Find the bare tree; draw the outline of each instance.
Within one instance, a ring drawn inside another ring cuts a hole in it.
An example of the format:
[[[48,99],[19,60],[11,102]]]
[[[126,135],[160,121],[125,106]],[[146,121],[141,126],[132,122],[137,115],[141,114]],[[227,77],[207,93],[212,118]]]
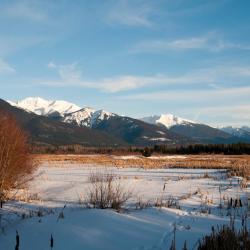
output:
[[[9,196],[11,192],[15,189],[20,187],[27,182],[35,168],[32,158],[31,154],[29,154],[29,148],[27,142],[27,137],[22,129],[18,126],[17,122],[13,117],[6,113],[0,112],[0,206],[2,207],[3,203]]]

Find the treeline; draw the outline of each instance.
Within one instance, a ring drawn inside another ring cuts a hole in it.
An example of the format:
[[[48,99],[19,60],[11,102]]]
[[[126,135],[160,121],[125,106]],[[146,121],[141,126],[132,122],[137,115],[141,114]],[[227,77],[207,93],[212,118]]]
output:
[[[37,154],[122,154],[120,155],[138,151],[142,149],[140,149],[136,150],[136,148],[128,147],[88,147],[81,145],[63,145],[59,146],[51,145],[31,145],[30,148],[31,148],[31,152]]]
[[[183,146],[179,145],[174,147],[167,145],[156,145],[152,147],[105,147],[88,147],[80,145],[65,145],[61,146],[45,145],[32,145],[30,150],[34,153],[41,154],[115,154],[119,155],[128,154],[145,154],[145,152],[151,155],[152,153],[163,154],[218,154],[233,155],[250,154],[250,144],[244,143],[238,143],[236,144],[198,144]]]
[[[180,146],[173,148],[163,145],[155,145],[152,149],[153,152],[164,154],[218,154],[233,155],[250,154],[250,144],[244,143],[237,143],[235,144],[199,144],[184,146]]]

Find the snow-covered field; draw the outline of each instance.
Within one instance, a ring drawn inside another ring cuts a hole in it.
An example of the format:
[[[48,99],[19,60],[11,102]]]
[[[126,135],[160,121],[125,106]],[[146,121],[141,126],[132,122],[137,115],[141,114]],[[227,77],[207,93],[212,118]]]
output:
[[[241,178],[228,178],[226,170],[180,169],[162,169],[120,168],[68,163],[57,163],[43,163],[39,168],[34,179],[26,190],[21,195],[23,202],[12,202],[5,204],[1,215],[0,250],[14,249],[15,243],[15,233],[17,229],[20,235],[20,249],[31,250],[35,249],[40,250],[49,249],[49,241],[51,233],[54,238],[54,248],[59,250],[82,249],[92,250],[97,249],[130,250],[169,249],[173,236],[174,227],[176,230],[176,239],[177,249],[181,249],[187,239],[188,249],[195,249],[198,239],[210,232],[213,225],[229,224],[230,218],[229,214],[235,217],[236,226],[241,226],[241,216],[247,211],[248,205],[249,188],[240,188]],[[123,210],[119,212],[112,210],[90,209],[85,206],[85,201],[89,188],[89,177],[91,173],[101,172],[114,174],[125,189],[132,193],[131,197],[126,203]],[[227,209],[229,199],[241,198],[244,207]],[[175,204],[170,207],[155,207],[158,201],[171,201]],[[64,218],[58,218],[63,209]],[[139,209],[139,201],[142,207],[146,208]],[[218,208],[221,203],[223,208]]]

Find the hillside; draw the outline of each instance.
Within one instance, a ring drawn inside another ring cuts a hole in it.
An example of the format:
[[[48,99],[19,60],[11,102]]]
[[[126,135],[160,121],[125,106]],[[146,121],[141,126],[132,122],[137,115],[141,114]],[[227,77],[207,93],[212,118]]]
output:
[[[89,146],[106,146],[127,145],[124,141],[102,132],[92,129],[85,127],[79,127],[72,124],[69,124],[58,121],[53,120],[47,117],[34,114],[10,105],[10,104],[0,98],[0,111],[9,113],[13,115],[25,130],[28,134],[31,142],[37,144],[49,144],[56,145],[75,144],[79,144]]]

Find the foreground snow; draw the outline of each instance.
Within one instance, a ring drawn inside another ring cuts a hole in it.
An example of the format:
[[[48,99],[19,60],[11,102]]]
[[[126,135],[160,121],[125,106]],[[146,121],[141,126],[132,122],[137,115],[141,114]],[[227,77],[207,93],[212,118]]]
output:
[[[111,249],[130,250],[169,249],[173,237],[174,225],[176,225],[176,235],[177,249],[181,249],[186,239],[188,243],[188,249],[195,248],[198,239],[211,231],[212,225],[228,224],[230,219],[227,215],[230,210],[217,208],[221,198],[223,206],[227,199],[241,197],[246,206],[249,189],[239,189],[239,178],[226,179],[226,171],[211,170],[163,169],[148,170],[137,168],[105,168],[101,166],[68,164],[54,164],[44,163],[39,169],[36,177],[30,185],[29,190],[23,194],[23,198],[30,201],[5,204],[3,218],[8,218],[8,223],[2,219],[4,230],[0,235],[0,249],[14,249],[15,239],[15,230],[19,231],[21,242],[21,249],[48,249],[50,234],[54,235],[55,245],[54,249],[66,250],[71,249]],[[115,173],[125,188],[133,193],[131,198],[127,203],[124,210],[119,213],[112,210],[88,209],[83,205],[89,185],[88,177],[91,172],[105,171]],[[171,196],[177,199],[181,209],[171,208],[157,208],[153,206],[157,199],[169,199]],[[236,217],[236,225],[240,226],[241,216],[247,208],[247,206],[231,210]],[[139,200],[150,206],[141,210],[136,209],[136,204]],[[64,218],[58,219],[59,215],[65,205]],[[33,216],[35,211],[41,211],[42,217]],[[17,214],[25,214],[24,219],[19,218]],[[15,212],[10,214],[5,214],[11,210]]]
[[[212,225],[228,223],[226,218],[219,218],[212,216],[204,216],[198,215],[194,216],[181,212],[170,209],[163,209],[149,208],[144,210],[121,214],[110,210],[80,209],[67,209],[64,213],[65,218],[58,221],[57,218],[58,214],[49,215],[41,218],[33,218],[21,221],[12,228],[7,230],[6,234],[0,237],[0,249],[13,249],[16,229],[19,231],[21,242],[21,249],[35,249],[39,250],[48,249],[48,243],[51,232],[55,241],[55,249],[86,249],[90,250],[103,249],[121,250],[136,249],[168,249],[173,238],[173,232],[174,222],[176,222],[177,231],[176,235],[177,243],[177,249],[181,249],[184,240],[187,239],[189,247],[193,247],[199,238],[210,229]]]

